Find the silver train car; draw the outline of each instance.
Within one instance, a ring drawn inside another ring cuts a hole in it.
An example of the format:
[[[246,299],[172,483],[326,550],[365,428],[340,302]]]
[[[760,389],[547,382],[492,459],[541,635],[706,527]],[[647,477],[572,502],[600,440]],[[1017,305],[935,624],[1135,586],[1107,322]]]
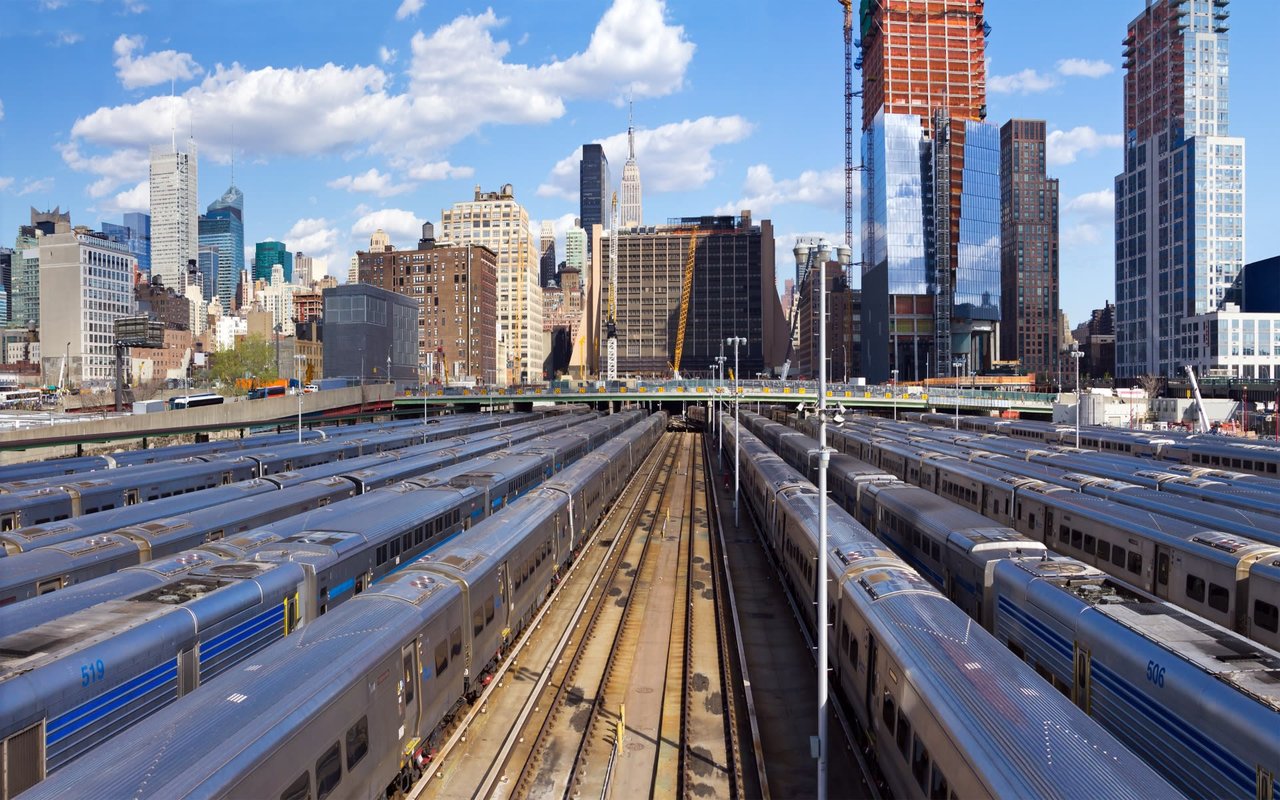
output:
[[[428,758],[440,723],[481,686],[515,632],[525,625],[549,591],[559,570],[573,558],[572,541],[580,543],[666,427],[664,413],[641,421],[561,473],[557,481],[526,496],[448,546],[304,628],[300,634],[258,653],[246,668],[226,674],[212,689],[187,696],[30,789],[28,797],[168,797],[199,795],[274,798],[388,796],[411,785]]]
[[[82,634],[78,616],[59,619],[0,640],[0,653],[16,651],[25,643],[24,660],[6,675],[0,658],[0,739],[19,748],[34,726],[44,734],[48,773],[81,755],[220,672],[233,666],[298,626],[319,617],[439,545],[485,516],[487,494],[481,486],[427,486],[402,483],[210,546],[209,550],[230,560],[189,572],[179,580],[145,593],[174,604],[143,619],[132,619],[117,609],[131,609],[134,597],[96,605],[91,637]],[[198,585],[205,574],[238,575],[246,571],[284,587],[284,593],[259,591],[256,606],[235,605],[230,613],[220,601],[223,586],[207,586],[196,596],[186,598],[176,587]],[[91,665],[91,679],[76,693],[55,682],[52,689],[44,676],[69,674],[68,663]],[[586,424],[592,436],[609,439],[640,414],[629,411]],[[158,681],[165,663],[191,661],[186,677],[175,675],[172,686],[167,678],[152,692],[138,699],[138,684]],[[62,749],[63,719],[86,719],[84,733]],[[584,437],[566,431],[559,442],[548,439],[544,447],[576,448]],[[175,634],[172,615],[181,611],[180,621],[193,626],[188,633]],[[99,665],[112,664],[110,680],[106,675]],[[282,585],[276,578],[277,573],[288,576]],[[197,607],[214,609],[202,616]],[[552,456],[539,453],[538,463]]]
[[[831,630],[832,677],[857,718],[889,794],[902,797],[1111,797],[1174,796],[1174,789],[985,632],[838,506],[828,513],[833,615]],[[748,430],[741,432],[743,491],[795,593],[797,607],[812,626],[811,605],[816,592],[817,498],[816,489]],[[1051,742],[1026,735],[1030,729],[1051,731]],[[729,425],[728,447],[735,446]]]

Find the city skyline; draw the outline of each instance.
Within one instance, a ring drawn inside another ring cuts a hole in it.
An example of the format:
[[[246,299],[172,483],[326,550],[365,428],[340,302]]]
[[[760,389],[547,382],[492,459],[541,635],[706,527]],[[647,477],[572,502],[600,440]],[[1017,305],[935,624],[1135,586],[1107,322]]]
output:
[[[634,94],[637,156],[645,181],[646,222],[677,216],[751,209],[755,218],[775,220],[779,265],[786,264],[795,235],[820,233],[841,240],[840,6],[786,9],[765,4],[733,19],[714,6],[625,0],[599,15],[548,19],[529,8],[480,10],[453,3],[430,4],[397,20],[398,2],[300,18],[289,3],[274,4],[252,26],[236,4],[207,4],[180,14],[166,5],[127,15],[138,3],[68,1],[7,5],[0,13],[15,58],[40,65],[49,79],[6,87],[0,94],[0,227],[11,232],[27,220],[29,206],[70,208],[77,225],[119,220],[121,211],[145,210],[147,149],[193,133],[201,154],[201,210],[231,183],[231,143],[237,152],[236,184],[255,200],[245,220],[245,244],[274,239],[316,257],[332,276],[344,277],[350,256],[380,226],[402,247],[416,241],[417,229],[481,185],[513,184],[533,219],[555,221],[559,235],[577,213],[577,151],[584,142],[602,141],[613,165],[626,161],[627,96]],[[1113,297],[1111,183],[1122,166],[1121,39],[1143,2],[1083,2],[1072,10],[1088,25],[1055,27],[1052,41],[1031,35],[1047,23],[1044,11],[1008,0],[987,2],[988,121],[999,125],[1013,117],[1048,121],[1050,173],[1062,180],[1062,306],[1074,323]],[[1265,137],[1267,50],[1262,35],[1280,21],[1280,11],[1268,4],[1232,6],[1232,135]],[[1257,145],[1248,153],[1246,261],[1280,253],[1280,232],[1265,223],[1280,207],[1265,191],[1280,175],[1278,158]],[[384,104],[414,120],[413,98],[442,85],[464,105],[434,133],[393,148],[390,133],[343,118],[349,111],[358,122]],[[297,47],[283,60],[256,43],[276,23],[295,26]],[[308,109],[288,105],[266,120],[269,100],[287,90],[313,104]],[[618,30],[645,30],[652,46],[634,51]],[[363,30],[338,48],[324,30]],[[464,98],[507,85],[516,97]],[[195,119],[170,112],[187,103],[196,104]],[[458,66],[440,61],[447,54],[466,56]],[[727,74],[748,78],[726,89]]]

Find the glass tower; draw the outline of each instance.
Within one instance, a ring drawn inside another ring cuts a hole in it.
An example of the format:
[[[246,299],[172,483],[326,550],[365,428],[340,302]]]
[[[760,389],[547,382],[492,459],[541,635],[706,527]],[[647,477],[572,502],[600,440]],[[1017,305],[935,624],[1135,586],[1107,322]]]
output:
[[[287,250],[284,243],[273,241],[266,241],[256,243],[255,261],[253,275],[254,280],[261,279],[271,283],[271,267],[278,264],[283,267],[285,283],[292,283],[293,265],[292,253]]]
[[[214,281],[214,289],[225,314],[231,313],[238,283],[244,266],[244,244],[243,221],[244,195],[238,188],[232,184],[220,198],[209,205],[206,214],[199,219],[199,245],[216,247],[219,255],[216,275]]]
[[[589,262],[591,250],[591,225],[599,224],[606,229],[610,226],[611,181],[608,161],[602,146],[598,144],[587,144],[583,146],[580,168],[580,225],[587,234],[587,254]]]

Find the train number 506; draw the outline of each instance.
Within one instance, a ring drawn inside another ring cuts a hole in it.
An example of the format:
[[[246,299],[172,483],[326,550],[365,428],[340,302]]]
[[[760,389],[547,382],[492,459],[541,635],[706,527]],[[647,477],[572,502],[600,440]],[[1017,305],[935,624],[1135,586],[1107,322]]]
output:
[[[1153,661],[1148,661],[1146,674],[1148,681],[1161,688],[1164,688],[1165,668],[1158,663]]]

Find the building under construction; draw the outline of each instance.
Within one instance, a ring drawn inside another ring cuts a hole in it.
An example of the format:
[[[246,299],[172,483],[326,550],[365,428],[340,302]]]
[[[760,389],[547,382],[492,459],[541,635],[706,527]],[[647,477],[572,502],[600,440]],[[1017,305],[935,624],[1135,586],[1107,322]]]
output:
[[[617,232],[618,244],[616,303],[617,358],[619,375],[670,376],[675,369],[684,375],[707,376],[727,337],[742,336],[748,343],[738,353],[740,376],[749,379],[780,364],[785,355],[787,331],[775,286],[775,255],[772,223],[767,219],[753,225],[749,210],[738,217],[720,216],[673,219],[665,225],[625,229]],[[600,364],[605,363],[608,285],[604,285],[599,339]],[[595,249],[606,284],[608,273],[608,246]],[[682,299],[686,306],[684,346],[678,348]],[[685,298],[685,277],[689,268],[691,241],[693,258],[690,291]],[[725,368],[733,369],[731,351]]]

